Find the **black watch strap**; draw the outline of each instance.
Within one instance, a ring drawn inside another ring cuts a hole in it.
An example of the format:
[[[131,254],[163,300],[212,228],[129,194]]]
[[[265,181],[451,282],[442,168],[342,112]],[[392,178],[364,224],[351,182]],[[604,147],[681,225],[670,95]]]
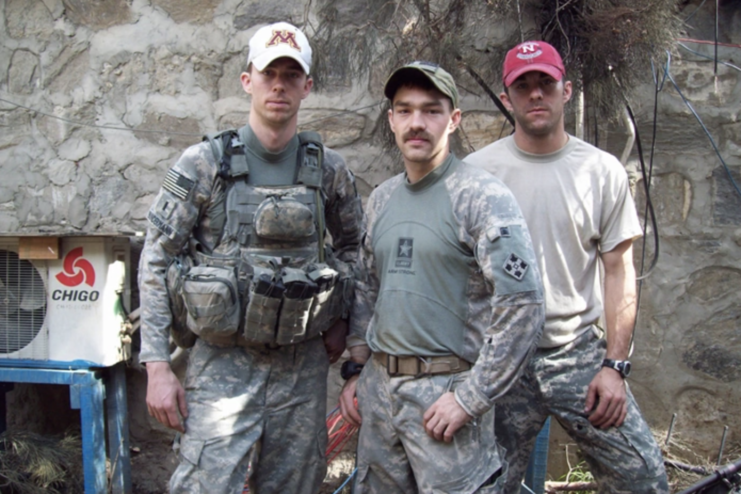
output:
[[[627,360],[622,360],[604,359],[602,365],[604,367],[608,367],[613,369],[620,373],[623,378],[629,377],[631,370],[631,363]]]
[[[342,364],[340,372],[341,376],[344,380],[348,380],[350,378],[355,375],[360,374],[365,364],[359,364],[355,362],[348,360]]]

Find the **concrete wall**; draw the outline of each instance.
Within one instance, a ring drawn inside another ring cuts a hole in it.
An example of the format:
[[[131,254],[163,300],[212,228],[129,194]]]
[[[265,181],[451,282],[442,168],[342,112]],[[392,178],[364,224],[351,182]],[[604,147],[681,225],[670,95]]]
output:
[[[199,141],[202,134],[245,123],[250,103],[237,81],[244,68],[247,42],[258,26],[276,20],[304,21],[306,2],[261,2],[253,0],[0,0],[0,231],[74,230],[79,231],[145,230],[145,215],[165,172],[186,146]],[[652,425],[666,429],[673,411],[678,414],[677,429],[694,439],[702,451],[715,451],[724,425],[731,427],[731,441],[741,438],[741,332],[739,295],[741,288],[741,201],[700,127],[668,80],[659,96],[659,122],[652,192],[661,238],[661,258],[653,275],[643,284],[631,386]],[[301,108],[300,127],[320,131],[328,144],[341,152],[358,178],[359,189],[365,196],[376,185],[401,169],[371,137],[383,114],[379,77],[316,88]],[[671,74],[704,120],[737,181],[741,162],[741,73],[721,65],[715,79],[712,64],[678,49],[672,60]],[[462,149],[478,148],[501,135],[502,118],[488,99],[464,90]],[[633,103],[645,149],[650,143],[654,87],[647,83]],[[741,12],[728,1],[722,21],[723,42],[741,43]],[[600,145],[619,155],[627,135],[620,126],[600,124]],[[694,36],[710,39],[707,11],[696,15]],[[721,59],[740,59],[741,49],[722,46]],[[637,183],[639,210],[643,211],[642,183]],[[713,47],[690,44],[711,56]],[[630,164],[635,169],[637,161],[634,150]],[[499,81],[490,81],[496,91]]]

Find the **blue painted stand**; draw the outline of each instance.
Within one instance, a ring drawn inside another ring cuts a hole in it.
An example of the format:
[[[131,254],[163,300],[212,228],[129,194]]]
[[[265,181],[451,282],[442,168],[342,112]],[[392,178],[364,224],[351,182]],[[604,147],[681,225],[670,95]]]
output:
[[[108,368],[93,368],[65,369],[57,368],[13,367],[14,362],[9,361],[0,363],[0,382],[8,382],[69,385],[70,389],[70,401],[72,409],[81,409],[82,450],[85,494],[107,494],[106,469],[106,453],[104,400],[107,414],[109,456],[112,468],[111,491],[116,494],[131,494],[129,443],[125,377],[123,362]]]
[[[550,417],[548,417],[536,439],[535,447],[531,455],[525,477],[525,485],[530,489],[529,491],[524,488],[521,489],[521,494],[525,494],[531,492],[535,494],[543,494],[545,490],[545,484],[547,473],[547,465],[550,427]]]

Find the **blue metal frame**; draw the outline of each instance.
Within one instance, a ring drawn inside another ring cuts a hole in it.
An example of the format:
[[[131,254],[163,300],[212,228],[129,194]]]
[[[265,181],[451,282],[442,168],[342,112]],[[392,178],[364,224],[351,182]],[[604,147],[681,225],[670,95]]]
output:
[[[104,400],[108,413],[108,433],[110,456],[112,467],[112,491],[117,494],[131,494],[130,469],[130,457],[128,441],[128,424],[124,364],[120,363],[110,368],[69,368],[69,362],[66,369],[33,367],[24,362],[17,366],[11,366],[14,362],[0,362],[0,382],[8,382],[69,385],[70,389],[70,401],[72,409],[81,409],[82,450],[85,494],[107,494],[105,437],[106,425],[104,421]],[[37,367],[41,362],[35,361]]]
[[[535,447],[531,455],[525,477],[525,484],[530,490],[526,490],[523,486],[521,490],[521,494],[531,493],[538,494],[543,494],[545,491],[545,484],[547,473],[548,447],[549,447],[550,417],[548,417],[545,422],[541,430],[536,438]]]

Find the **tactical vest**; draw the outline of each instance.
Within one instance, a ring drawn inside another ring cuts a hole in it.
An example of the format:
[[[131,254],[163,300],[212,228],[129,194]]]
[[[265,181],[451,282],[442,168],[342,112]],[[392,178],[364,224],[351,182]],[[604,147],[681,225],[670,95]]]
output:
[[[218,176],[225,183],[224,214],[212,214],[210,227],[219,245],[207,253],[192,236],[188,255],[176,260],[167,272],[173,314],[173,335],[180,346],[191,346],[195,341],[194,334],[218,346],[249,345],[281,346],[298,343],[316,337],[341,316],[349,302],[352,279],[341,274],[330,250],[324,246],[324,205],[321,188],[322,183],[323,146],[316,132],[299,132],[298,161],[292,184],[277,186],[255,186],[248,183],[249,169],[244,146],[236,130],[230,130],[207,137],[219,167]]]

